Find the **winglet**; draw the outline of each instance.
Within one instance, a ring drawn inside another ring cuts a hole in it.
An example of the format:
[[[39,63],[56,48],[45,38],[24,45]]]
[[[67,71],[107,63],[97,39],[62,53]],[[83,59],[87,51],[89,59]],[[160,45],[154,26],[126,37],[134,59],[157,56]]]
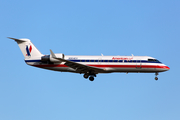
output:
[[[52,50],[50,48],[51,55],[53,58],[57,58],[56,57]]]

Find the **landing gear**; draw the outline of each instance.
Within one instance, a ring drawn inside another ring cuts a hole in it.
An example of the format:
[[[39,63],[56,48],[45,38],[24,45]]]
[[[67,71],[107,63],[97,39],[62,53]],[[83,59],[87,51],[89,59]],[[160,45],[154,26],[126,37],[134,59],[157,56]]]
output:
[[[158,76],[157,78],[158,73],[156,71],[155,76],[156,74],[155,80],[158,80]]]
[[[90,77],[89,78],[90,81],[94,81],[94,77],[92,76]]]
[[[90,81],[94,81],[94,77],[96,77],[96,74],[93,73],[85,73],[83,76],[86,79],[89,77],[89,79]],[[90,77],[89,76],[90,76]]]
[[[84,77],[86,79],[90,76],[88,74],[84,74],[83,78]]]

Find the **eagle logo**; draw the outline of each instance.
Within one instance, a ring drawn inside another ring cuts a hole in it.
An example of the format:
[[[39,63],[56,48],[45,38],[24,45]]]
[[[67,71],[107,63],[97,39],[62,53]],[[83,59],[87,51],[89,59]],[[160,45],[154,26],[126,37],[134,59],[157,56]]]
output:
[[[32,46],[30,45],[31,46],[26,45],[26,52],[27,52],[26,56],[31,56]]]

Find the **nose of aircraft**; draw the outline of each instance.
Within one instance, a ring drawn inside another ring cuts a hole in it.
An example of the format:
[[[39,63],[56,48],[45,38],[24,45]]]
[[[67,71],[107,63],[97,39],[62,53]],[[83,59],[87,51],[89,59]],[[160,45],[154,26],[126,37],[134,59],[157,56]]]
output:
[[[171,69],[167,66],[163,64],[162,66],[158,66],[161,68],[162,72],[165,71],[167,71]]]
[[[170,70],[171,69],[167,66],[165,66],[166,71]]]

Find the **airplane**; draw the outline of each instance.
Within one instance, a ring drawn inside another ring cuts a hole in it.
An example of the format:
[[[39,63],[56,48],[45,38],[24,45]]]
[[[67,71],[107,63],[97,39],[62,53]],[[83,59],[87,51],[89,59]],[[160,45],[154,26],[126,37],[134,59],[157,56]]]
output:
[[[122,73],[120,72],[129,73],[155,73],[155,80],[159,80],[157,76],[159,72],[164,72],[169,70],[170,68],[156,59],[152,57],[146,56],[133,56],[135,55],[129,56],[103,56],[105,55],[97,56],[83,56],[67,55],[62,54],[64,53],[55,54],[51,49],[50,51],[51,55],[43,55],[33,44],[29,39],[18,39],[9,37],[7,38],[12,39],[16,41],[25,58],[24,60],[28,65],[40,68],[51,70],[64,72],[68,72],[84,74],[83,77],[87,79],[88,77],[90,81],[94,81],[94,77],[95,77],[100,73],[110,73],[117,72]]]

